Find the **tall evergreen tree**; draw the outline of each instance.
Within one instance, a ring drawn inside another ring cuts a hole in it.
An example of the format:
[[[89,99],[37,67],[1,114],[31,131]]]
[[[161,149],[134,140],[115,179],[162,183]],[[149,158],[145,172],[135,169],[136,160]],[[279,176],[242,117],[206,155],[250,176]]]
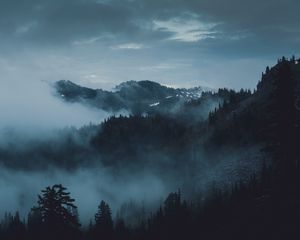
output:
[[[98,211],[95,215],[95,224],[96,222],[95,229],[95,233],[97,237],[100,237],[104,239],[108,239],[108,240],[113,238],[113,222],[111,214],[111,210],[109,206],[106,202],[102,200],[100,203],[100,205],[98,207]]]
[[[40,215],[42,223],[45,229],[45,231],[49,233],[48,238],[62,238],[72,236],[77,232],[80,226],[76,209],[78,208],[74,204],[75,200],[70,197],[70,193],[65,191],[67,189],[60,184],[57,184],[42,190],[42,195],[39,195],[38,206],[37,210],[39,210]]]

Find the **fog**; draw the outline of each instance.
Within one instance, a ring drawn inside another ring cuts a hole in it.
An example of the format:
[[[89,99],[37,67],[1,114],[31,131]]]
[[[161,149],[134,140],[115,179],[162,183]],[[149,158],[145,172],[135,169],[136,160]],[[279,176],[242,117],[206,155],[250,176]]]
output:
[[[164,186],[160,179],[150,174],[136,174],[117,177],[111,174],[109,170],[101,167],[97,167],[92,169],[79,169],[71,173],[71,172],[56,169],[38,172],[30,172],[10,170],[1,168],[0,172],[1,176],[0,181],[1,194],[0,203],[2,207],[0,211],[0,217],[6,212],[11,212],[20,211],[21,216],[26,217],[31,207],[36,206],[38,198],[37,196],[41,190],[48,186],[58,183],[63,183],[71,193],[71,197],[75,198],[79,211],[80,218],[83,224],[87,224],[93,218],[99,204],[102,199],[108,202],[112,208],[114,216],[119,207],[124,203],[133,200],[151,204],[155,202],[158,203],[162,196],[165,196],[168,190]]]
[[[34,162],[45,161],[32,154],[28,156],[22,154],[27,151],[34,151],[40,146],[37,144],[45,144],[49,141],[59,146],[64,140],[64,136],[61,130],[69,133],[73,131],[70,127],[77,129],[85,125],[98,124],[113,114],[99,109],[88,107],[78,103],[67,103],[56,97],[52,87],[53,83],[36,79],[29,79],[25,71],[23,76],[12,73],[7,74],[1,79],[0,98],[0,148],[15,153],[20,153],[23,162],[27,163],[29,169],[24,170],[12,167],[8,169],[4,165],[0,167],[0,187],[1,191],[0,206],[0,220],[6,212],[12,212],[19,211],[24,219],[32,207],[37,204],[38,195],[46,186],[61,183],[68,188],[79,209],[80,220],[86,225],[93,218],[99,204],[102,199],[108,202],[112,208],[114,216],[117,210],[123,203],[134,200],[149,206],[159,202],[162,197],[166,195],[169,190],[159,177],[148,172],[132,173],[125,172],[117,174],[99,163],[94,166],[76,168],[71,170],[57,166],[46,167],[47,163],[45,163],[45,169],[35,170],[29,170],[35,168]],[[81,139],[77,139],[79,145],[84,145]]]
[[[113,164],[109,167],[101,162],[101,154],[95,156],[93,151],[86,151],[89,147],[90,136],[81,137],[78,129],[85,125],[89,125],[97,129],[97,125],[113,114],[75,103],[67,103],[56,97],[52,86],[53,82],[43,81],[25,71],[23,76],[6,71],[1,81],[0,98],[0,148],[1,152],[0,183],[1,194],[0,203],[0,218],[7,212],[19,211],[22,217],[26,218],[30,208],[37,204],[37,196],[41,190],[48,186],[61,183],[68,188],[78,207],[81,222],[85,225],[93,218],[101,199],[107,201],[111,207],[115,216],[119,208],[126,202],[133,200],[146,207],[146,214],[161,204],[169,192],[182,188],[185,198],[189,198],[196,192],[205,192],[212,183],[216,182],[222,185],[233,182],[242,176],[246,176],[249,169],[255,169],[258,164],[254,161],[243,161],[248,156],[258,153],[258,149],[224,149],[219,155],[209,156],[204,155],[201,149],[197,150],[196,158],[190,157],[191,153],[185,152],[181,160],[185,159],[184,163],[176,163],[174,159],[157,149],[137,153],[138,162],[131,161],[128,156],[122,156],[121,166],[115,167]],[[190,113],[205,118],[210,110],[217,106],[220,101],[208,102],[200,111],[193,108]],[[132,148],[139,149],[138,142],[132,141]],[[241,173],[235,172],[235,169],[245,170]],[[249,163],[253,165],[248,167],[244,164]],[[7,161],[13,162],[7,167]],[[68,146],[71,137],[71,147]]]
[[[33,206],[37,206],[38,195],[45,187],[57,184],[63,184],[71,194],[71,197],[75,199],[75,204],[78,208],[80,222],[86,227],[90,220],[94,220],[94,216],[101,200],[107,201],[111,208],[114,219],[122,207],[125,203],[134,202],[133,209],[125,209],[122,214],[128,224],[135,224],[141,216],[139,212],[137,213],[136,209],[142,209],[145,217],[149,217],[151,213],[157,209],[159,205],[163,206],[164,201],[170,192],[176,191],[180,188],[183,194],[183,198],[187,200],[193,200],[199,196],[206,197],[208,191],[212,190],[212,186],[222,187],[229,187],[238,180],[246,178],[253,172],[261,167],[261,163],[258,157],[259,154],[258,149],[236,149],[228,154],[228,150],[220,151],[224,154],[215,159],[216,164],[209,162],[209,158],[203,156],[193,165],[189,162],[176,169],[172,168],[172,159],[160,158],[165,162],[158,166],[150,166],[146,164],[144,166],[134,167],[124,164],[123,168],[106,167],[99,163],[92,166],[80,167],[70,170],[53,166],[40,171],[32,170],[24,170],[0,167],[0,187],[1,191],[0,206],[0,220],[7,211],[13,213],[18,210],[22,218],[26,219],[28,213]]]
[[[172,168],[172,160],[166,156],[159,156],[160,152],[152,156],[160,159],[161,163],[146,163],[142,166],[137,167],[124,163],[123,167],[119,168],[103,166],[100,162],[94,164],[86,167],[82,166],[71,170],[60,168],[56,166],[49,167],[43,170],[20,170],[2,167],[0,170],[0,185],[1,193],[0,204],[2,207],[0,210],[0,216],[4,216],[5,212],[12,212],[19,211],[21,216],[25,218],[32,207],[37,205],[38,195],[45,187],[60,183],[67,187],[72,197],[76,200],[75,204],[78,206],[80,221],[85,227],[93,217],[101,200],[108,202],[112,209],[113,216],[114,218],[122,205],[131,201],[135,201],[134,208],[144,207],[146,217],[160,205],[162,205],[164,200],[169,193],[181,188],[185,199],[191,200],[199,194],[203,196],[214,186],[226,187],[243,178],[247,178],[251,173],[261,167],[259,145],[248,149],[220,149],[219,153],[215,155],[214,162],[209,161],[209,157],[204,155],[197,158],[193,161],[189,160],[180,169],[176,168]],[[130,219],[126,219],[128,223],[135,223],[137,216]],[[125,212],[123,216],[130,218],[130,212]],[[125,156],[124,161],[127,161]]]
[[[78,103],[70,103],[64,102],[55,96],[53,88],[53,82],[43,81],[36,77],[34,73],[29,73],[23,69],[16,69],[16,66],[7,67],[2,64],[0,68],[2,71],[0,94],[0,110],[1,114],[0,123],[0,145],[2,149],[13,151],[22,151],[35,147],[30,144],[40,142],[55,141],[60,137],[57,130],[72,127],[79,128],[85,125],[92,124],[98,124],[108,117],[113,114],[95,108],[87,107]],[[85,211],[79,213],[84,221],[86,221],[93,216],[101,199],[109,199],[113,206],[119,206],[121,201],[128,200],[130,195],[134,195],[137,190],[141,191],[141,189],[136,187],[133,179],[129,183],[126,191],[118,191],[117,187],[122,185],[116,183],[112,184],[115,180],[106,171],[99,167],[91,169],[81,169],[71,172],[66,170],[62,170],[57,167],[52,169],[48,168],[41,171],[25,171],[13,169],[6,169],[3,165],[0,169],[0,184],[1,194],[0,203],[1,207],[0,212],[0,219],[5,212],[11,212],[20,211],[21,216],[25,217],[32,206],[36,204],[38,193],[47,186],[59,183],[66,185],[70,190],[75,198],[78,206]],[[162,191],[159,182],[152,182],[157,191]],[[117,194],[115,192],[119,192],[118,198],[114,199],[110,196]],[[25,157],[24,161],[30,160]],[[148,197],[146,191],[144,194]]]
[[[99,123],[105,118],[109,116],[109,113],[95,109],[87,108],[79,104],[68,104],[63,102],[56,98],[52,92],[50,83],[36,80],[29,81],[21,81],[12,79],[1,80],[0,99],[0,109],[1,115],[0,124],[0,128],[16,128],[26,130],[41,129],[46,130],[68,126],[72,126],[79,127],[90,122],[95,123]]]

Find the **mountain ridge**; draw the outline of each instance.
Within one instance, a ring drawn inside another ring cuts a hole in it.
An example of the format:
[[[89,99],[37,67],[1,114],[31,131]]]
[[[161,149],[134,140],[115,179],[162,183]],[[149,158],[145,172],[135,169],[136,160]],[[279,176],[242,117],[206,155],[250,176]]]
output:
[[[60,80],[55,83],[54,86],[57,96],[69,102],[79,102],[101,109],[108,111],[117,112],[122,110],[126,110],[134,114],[141,113],[148,113],[153,112],[153,108],[156,108],[155,112],[160,112],[174,107],[179,104],[200,98],[203,92],[212,91],[215,90],[205,87],[183,88],[171,88],[149,80],[135,81],[133,80],[121,83],[115,87],[115,91],[109,91],[101,89],[94,89],[81,86],[76,84],[69,80]]]

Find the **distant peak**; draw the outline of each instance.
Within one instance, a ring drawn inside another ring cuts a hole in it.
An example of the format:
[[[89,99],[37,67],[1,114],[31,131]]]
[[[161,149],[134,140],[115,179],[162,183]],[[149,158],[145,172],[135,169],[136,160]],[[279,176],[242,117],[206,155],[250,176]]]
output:
[[[56,82],[56,84],[61,85],[67,85],[80,86],[78,85],[73,82],[69,80],[60,80]]]
[[[162,85],[156,82],[148,80],[142,80],[138,81],[134,80],[130,80],[130,81],[123,82],[115,87],[116,90],[120,90],[124,88],[133,87],[141,87],[146,88],[151,86],[162,87]]]

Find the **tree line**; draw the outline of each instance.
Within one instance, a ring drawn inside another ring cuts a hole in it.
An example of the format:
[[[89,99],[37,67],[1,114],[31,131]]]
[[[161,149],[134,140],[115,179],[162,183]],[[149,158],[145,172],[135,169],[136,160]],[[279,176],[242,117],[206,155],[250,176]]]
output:
[[[65,187],[60,184],[47,187],[38,196],[37,204],[31,210],[26,220],[22,220],[18,212],[14,214],[6,213],[1,223],[0,238],[4,240],[71,239],[93,240],[100,239],[112,240],[149,239],[231,239],[299,239],[300,235],[300,168],[295,165],[293,171],[285,169],[278,169],[272,165],[263,164],[259,174],[254,174],[246,181],[237,182],[226,188],[212,187],[209,193],[198,197],[191,201],[183,200],[181,190],[170,193],[160,207],[135,226],[131,226],[126,220],[119,217],[113,218],[111,209],[108,203],[102,200],[99,205],[94,217],[88,227],[81,226],[75,201]],[[278,170],[286,174],[277,175]],[[289,178],[284,177],[289,174]]]

